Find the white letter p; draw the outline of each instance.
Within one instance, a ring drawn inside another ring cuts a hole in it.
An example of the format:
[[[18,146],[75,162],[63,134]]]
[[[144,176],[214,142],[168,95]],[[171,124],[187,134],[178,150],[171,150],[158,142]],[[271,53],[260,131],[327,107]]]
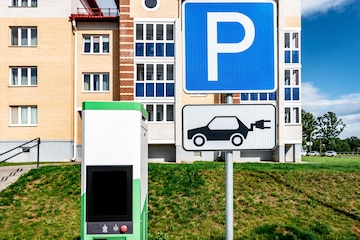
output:
[[[207,12],[207,42],[208,46],[207,50],[208,56],[208,81],[218,81],[218,53],[237,53],[242,52],[248,49],[252,44],[254,40],[255,36],[255,28],[253,23],[251,19],[247,16],[241,13],[235,12]],[[244,27],[245,31],[244,38],[240,42],[234,43],[218,43],[217,34],[217,22],[238,22]]]

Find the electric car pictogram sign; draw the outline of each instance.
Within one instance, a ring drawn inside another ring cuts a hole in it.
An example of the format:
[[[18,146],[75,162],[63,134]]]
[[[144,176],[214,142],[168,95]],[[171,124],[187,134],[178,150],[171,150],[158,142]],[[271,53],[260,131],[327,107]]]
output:
[[[232,150],[255,149],[273,149],[275,146],[275,107],[272,105],[188,105],[183,107],[183,145],[185,150],[193,151],[196,150]]]
[[[246,138],[249,131],[253,131],[255,127],[260,129],[264,129],[271,128],[264,126],[264,122],[270,122],[270,120],[259,120],[254,123],[252,123],[250,128],[247,128],[244,123],[235,116],[215,116],[206,126],[188,130],[188,134],[187,138],[192,139],[194,144],[199,147],[204,145],[206,140],[210,141],[211,140],[215,141],[224,140],[231,140],[231,143],[235,146],[240,146]],[[229,125],[225,125],[226,123],[230,123]]]

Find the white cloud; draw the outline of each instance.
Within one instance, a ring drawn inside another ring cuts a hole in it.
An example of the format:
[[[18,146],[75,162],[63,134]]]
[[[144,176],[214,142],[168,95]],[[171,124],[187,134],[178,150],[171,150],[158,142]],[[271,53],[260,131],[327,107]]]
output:
[[[302,10],[302,15],[305,16],[310,16],[319,13],[325,13],[332,9],[340,10],[347,5],[355,1],[353,0],[301,0]]]
[[[348,115],[341,117],[340,117],[346,125],[346,126],[343,132],[341,133],[340,138],[343,139],[347,138],[348,137],[355,136],[359,138],[360,138],[360,123],[359,118],[360,120],[360,114],[354,114],[352,115]]]
[[[348,137],[355,136],[360,137],[360,93],[356,93],[344,95],[336,99],[330,99],[328,95],[324,94],[311,83],[303,82],[302,85],[302,107],[305,111],[310,112],[316,117],[321,116],[330,111],[335,113],[338,119],[342,119],[346,126],[343,132],[339,137],[343,139]]]

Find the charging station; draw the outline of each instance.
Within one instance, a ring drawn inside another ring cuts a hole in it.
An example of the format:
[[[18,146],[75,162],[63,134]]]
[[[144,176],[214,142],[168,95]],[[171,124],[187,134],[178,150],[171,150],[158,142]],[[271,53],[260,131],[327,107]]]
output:
[[[81,240],[148,240],[148,219],[147,215],[148,205],[148,160],[147,125],[148,114],[140,102],[83,102],[82,110],[82,131],[83,155],[81,173]]]

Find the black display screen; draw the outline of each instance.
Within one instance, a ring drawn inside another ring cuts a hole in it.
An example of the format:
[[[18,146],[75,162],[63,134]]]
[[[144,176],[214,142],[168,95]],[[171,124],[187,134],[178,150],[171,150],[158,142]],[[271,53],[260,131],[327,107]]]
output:
[[[87,166],[87,175],[86,198],[86,218],[87,222],[116,221],[132,221],[132,166]]]

